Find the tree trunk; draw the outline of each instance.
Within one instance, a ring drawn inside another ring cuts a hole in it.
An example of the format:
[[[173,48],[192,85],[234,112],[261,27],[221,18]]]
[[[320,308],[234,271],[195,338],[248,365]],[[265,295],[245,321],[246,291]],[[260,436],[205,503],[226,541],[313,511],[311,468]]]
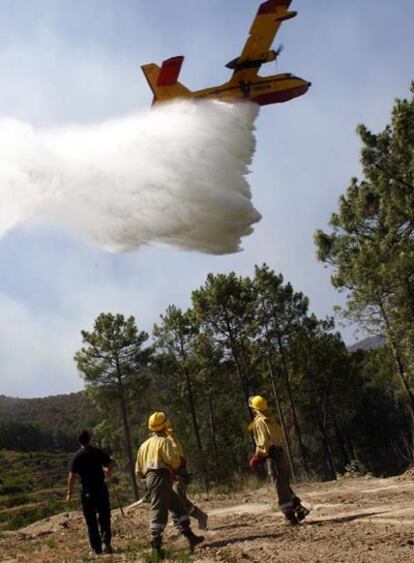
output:
[[[351,438],[348,432],[346,430],[345,434],[345,438],[348,448],[350,452],[351,457],[351,461],[356,459],[356,456],[354,446]]]
[[[208,401],[209,421],[211,434],[214,452],[215,454],[215,458],[218,459],[218,449],[216,435],[216,430],[214,414],[212,400],[211,395],[212,394],[208,393]]]
[[[344,440],[343,439],[338,425],[335,415],[334,418],[334,427],[336,438],[343,460],[344,468],[348,465],[350,464],[350,459],[347,452]]]
[[[405,451],[404,455],[410,464],[411,466],[413,463],[413,449],[411,446],[414,440],[413,431],[413,426],[411,422],[411,419],[407,419],[407,417],[404,411],[404,405],[399,404],[399,408],[398,408],[404,427],[403,432],[402,445]]]
[[[327,467],[335,481],[336,479],[336,473],[326,427],[327,414],[327,409],[320,404],[315,407],[317,410],[317,414],[318,426],[320,431],[324,455],[325,474],[328,478],[328,473],[326,470]],[[309,384],[311,390],[314,397],[318,397],[319,394],[314,382],[314,374],[311,355],[309,351],[304,348],[304,352],[306,355],[307,366],[305,371]]]
[[[408,401],[412,424],[414,425],[414,396],[411,390],[407,381],[403,362],[399,353],[395,340],[394,340],[390,323],[384,305],[380,302],[380,308],[383,319],[384,319],[386,336],[391,348],[391,350],[397,369],[397,373],[405,393],[407,397]]]
[[[392,354],[396,365],[398,375],[408,401],[408,407],[410,414],[410,436],[408,446],[408,455],[411,464],[414,459],[414,396],[410,388],[406,378],[406,374],[403,361],[400,355],[395,341],[393,336],[392,331],[387,314],[386,314],[384,306],[380,305],[382,315],[385,323],[386,330],[385,330],[387,339],[390,345]]]
[[[196,412],[194,398],[192,390],[191,380],[189,372],[187,368],[184,368],[184,372],[185,374],[189,405],[194,431],[196,438],[198,448],[201,454],[203,454],[203,449],[202,444]]]
[[[245,375],[242,369],[239,357],[237,352],[237,348],[235,338],[231,329],[229,320],[226,318],[227,331],[230,342],[230,347],[233,358],[236,366],[236,370],[240,384],[241,389],[244,399],[248,415],[248,419],[252,421],[252,415],[248,404],[249,396],[248,390],[247,388]]]
[[[337,479],[336,475],[336,471],[334,462],[331,447],[329,441],[327,430],[326,420],[326,416],[324,414],[323,420],[320,424],[321,431],[325,450],[325,454],[326,458],[333,480]]]
[[[398,374],[403,388],[408,400],[408,404],[410,412],[412,423],[414,427],[414,396],[409,386],[405,375],[405,371],[403,363],[394,342],[393,342],[392,338],[389,338],[391,349],[397,369]]]
[[[215,460],[218,461],[219,457],[218,450],[216,434],[216,429],[214,413],[213,405],[210,391],[207,394],[208,398],[208,402],[209,422],[214,452],[215,456]],[[214,477],[217,484],[218,481],[217,462],[213,464]]]
[[[181,357],[181,361],[183,365],[183,369],[185,377],[188,397],[189,407],[193,424],[194,431],[198,448],[203,459],[203,450],[197,417],[192,387],[190,373],[186,364],[187,358],[187,354],[184,343],[181,331],[178,335],[179,353]]]
[[[292,479],[296,479],[296,473],[293,461],[293,458],[291,450],[290,442],[283,414],[282,412],[280,400],[276,385],[276,379],[274,371],[274,367],[272,361],[272,344],[269,329],[269,324],[268,317],[265,315],[264,320],[265,333],[267,348],[267,360],[271,383],[274,397],[278,412],[278,414],[282,427],[283,435],[286,448],[286,452],[292,477]],[[263,303],[263,308],[265,311],[265,304]]]
[[[134,499],[138,500],[139,497],[135,473],[134,463],[132,453],[130,434],[129,424],[128,420],[126,407],[124,399],[122,395],[122,383],[121,386],[121,390],[120,401],[121,411],[123,423],[125,444],[125,448],[127,456],[131,483],[133,491]]]
[[[248,409],[248,403],[249,395],[245,379],[245,375],[242,369],[236,346],[233,338],[231,338],[231,349],[233,358],[236,366],[236,370],[239,380],[242,393],[246,404]],[[248,410],[248,411],[250,415],[250,411]]]
[[[289,401],[292,410],[293,420],[296,435],[297,435],[300,450],[304,469],[306,474],[309,474],[309,470],[300,428],[297,417],[295,405],[289,379],[289,374],[286,361],[284,348],[280,337],[279,335],[277,338],[278,339],[279,351],[281,355],[282,361],[282,371],[284,375],[285,383]]]
[[[281,423],[288,461],[289,464],[293,481],[296,477],[292,454],[287,430],[281,407],[279,396],[277,391],[274,372],[273,366],[269,357],[268,360],[268,366],[273,393],[278,412],[278,415]]]
[[[193,395],[190,375],[189,371],[185,366],[184,370],[186,381],[190,411],[193,424],[194,432],[196,437],[197,445],[199,451],[202,464],[202,473],[206,490],[208,492],[208,480],[205,461],[205,456],[202,444],[195,406],[194,396]]]
[[[252,365],[245,348],[243,341],[241,341],[240,346],[240,354],[244,363],[245,368],[245,372],[244,376],[247,393],[247,398],[251,396],[257,395],[257,376],[256,371],[252,369]]]

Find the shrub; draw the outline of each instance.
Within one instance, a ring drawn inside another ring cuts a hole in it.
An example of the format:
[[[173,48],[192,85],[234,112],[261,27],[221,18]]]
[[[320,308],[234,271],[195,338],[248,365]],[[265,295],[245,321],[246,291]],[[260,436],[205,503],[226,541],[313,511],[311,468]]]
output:
[[[3,483],[0,487],[0,495],[14,495],[20,493],[26,493],[32,491],[32,486],[23,476],[19,477],[15,476],[10,476],[5,478]]]
[[[7,508],[11,508],[16,506],[20,506],[26,504],[30,502],[30,498],[27,494],[19,493],[21,494],[16,494],[12,495],[5,499],[4,504]]]

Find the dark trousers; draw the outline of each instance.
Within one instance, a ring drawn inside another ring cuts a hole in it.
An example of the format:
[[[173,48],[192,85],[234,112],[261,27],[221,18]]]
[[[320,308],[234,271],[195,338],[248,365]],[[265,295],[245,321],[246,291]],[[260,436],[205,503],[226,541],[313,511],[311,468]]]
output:
[[[187,474],[183,472],[177,472],[177,480],[173,484],[173,488],[177,494],[186,512],[191,516],[196,519],[201,518],[206,516],[204,512],[193,503],[187,496],[187,488],[189,481]]]
[[[102,548],[102,542],[108,545],[111,543],[111,515],[109,499],[109,494],[106,486],[105,485],[93,490],[83,490],[81,495],[83,512],[87,526],[89,539],[91,547],[95,551],[100,552]]]
[[[293,491],[290,485],[290,470],[287,457],[282,447],[272,446],[269,450],[269,456],[267,460],[267,468],[270,479],[277,492],[280,509],[284,512],[289,512],[300,506],[300,500]]]

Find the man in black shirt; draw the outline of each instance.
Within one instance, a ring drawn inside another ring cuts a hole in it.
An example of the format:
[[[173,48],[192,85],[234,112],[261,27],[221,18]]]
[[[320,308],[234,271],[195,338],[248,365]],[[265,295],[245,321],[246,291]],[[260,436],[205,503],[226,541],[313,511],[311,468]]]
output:
[[[71,500],[77,476],[81,478],[82,490],[81,496],[83,512],[88,529],[89,540],[92,550],[95,554],[106,553],[112,553],[111,542],[111,515],[108,490],[105,483],[105,474],[110,477],[112,473],[112,459],[100,449],[91,445],[88,431],[83,431],[78,438],[81,447],[72,459],[68,480],[67,501]]]

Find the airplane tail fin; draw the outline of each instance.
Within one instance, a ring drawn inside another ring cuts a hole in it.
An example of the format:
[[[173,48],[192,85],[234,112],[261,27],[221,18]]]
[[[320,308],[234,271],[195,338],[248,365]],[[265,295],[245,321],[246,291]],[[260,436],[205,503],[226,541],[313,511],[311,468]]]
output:
[[[145,64],[141,68],[154,95],[153,104],[171,99],[183,97],[188,97],[191,91],[178,82],[178,78],[184,58],[180,55],[169,59],[163,62],[161,68],[154,64]]]

